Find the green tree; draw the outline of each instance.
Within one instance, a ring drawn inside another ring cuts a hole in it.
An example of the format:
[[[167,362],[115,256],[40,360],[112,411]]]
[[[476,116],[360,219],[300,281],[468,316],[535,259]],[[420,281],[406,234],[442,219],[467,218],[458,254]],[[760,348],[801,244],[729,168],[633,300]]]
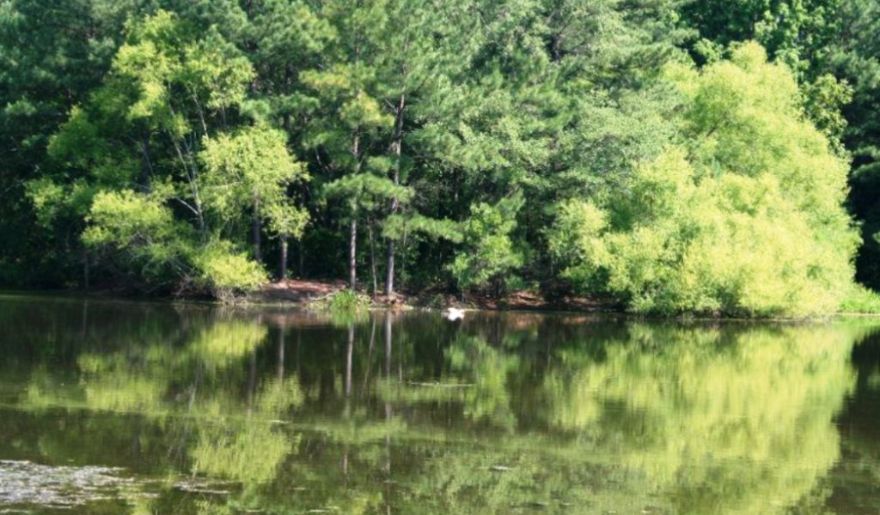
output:
[[[768,314],[804,314],[834,311],[852,280],[851,260],[857,241],[848,216],[842,207],[846,191],[846,163],[834,153],[828,140],[802,117],[795,80],[784,66],[768,64],[762,47],[751,42],[736,49],[730,61],[717,62],[700,71],[674,66],[669,73],[682,92],[681,148],[670,148],[659,159],[641,165],[626,187],[601,202],[574,200],[562,205],[551,238],[551,249],[570,266],[565,274],[583,288],[600,287],[620,296],[635,310],[672,313],[682,311]]]
[[[223,224],[234,224],[250,213],[254,259],[262,261],[261,239],[263,219],[270,218],[273,228],[286,237],[299,237],[308,218],[308,214],[291,205],[287,198],[287,188],[293,182],[308,179],[302,164],[294,161],[286,146],[285,136],[281,131],[261,126],[243,128],[230,135],[222,133],[214,137],[205,136],[199,158],[204,167],[200,188],[204,192],[205,202],[213,216],[215,229],[224,235]],[[226,235],[236,237],[234,232]]]
[[[205,33],[200,33],[197,26],[165,10],[129,24],[126,41],[118,50],[105,83],[92,94],[88,102],[72,110],[68,120],[50,141],[49,152],[56,175],[31,182],[29,192],[43,225],[51,227],[61,215],[88,222],[83,241],[97,252],[110,248],[125,272],[167,290],[173,285],[205,287],[219,295],[256,286],[265,278],[260,265],[262,223],[271,208],[286,236],[298,236],[307,217],[287,199],[287,186],[308,177],[289,152],[284,135],[260,122],[253,126],[241,113],[245,110],[248,86],[254,75],[248,59],[224,38],[214,25]],[[235,246],[247,240],[242,229],[251,224],[256,264],[239,254]],[[281,220],[282,212],[274,207],[285,205],[287,220]],[[136,268],[147,261],[149,268]]]
[[[450,267],[451,272],[462,287],[481,287],[492,283],[496,295],[500,293],[506,280],[510,278],[513,272],[524,264],[524,257],[521,250],[516,249],[510,233],[516,228],[516,214],[523,204],[523,196],[519,194],[502,200],[494,206],[483,203],[473,206],[471,215],[464,224],[462,230],[465,250],[457,255]]]
[[[127,17],[140,11],[145,3],[138,0],[109,1],[103,0],[19,1],[4,1],[0,7],[0,121],[0,161],[4,162],[0,176],[0,258],[0,282],[10,285],[56,286],[76,282],[83,259],[75,237],[81,225],[59,226],[52,232],[41,230],[45,218],[35,216],[28,194],[28,180],[46,178],[46,153],[50,138],[64,121],[71,108],[86,100],[91,91],[100,84],[123,37],[122,28]]]

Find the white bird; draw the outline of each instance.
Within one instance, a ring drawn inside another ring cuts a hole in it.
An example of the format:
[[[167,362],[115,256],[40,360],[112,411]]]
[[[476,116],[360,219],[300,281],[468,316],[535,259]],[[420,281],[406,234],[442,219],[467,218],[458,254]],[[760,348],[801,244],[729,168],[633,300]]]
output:
[[[464,310],[459,308],[450,307],[445,309],[442,314],[444,318],[450,321],[455,321],[464,319]]]

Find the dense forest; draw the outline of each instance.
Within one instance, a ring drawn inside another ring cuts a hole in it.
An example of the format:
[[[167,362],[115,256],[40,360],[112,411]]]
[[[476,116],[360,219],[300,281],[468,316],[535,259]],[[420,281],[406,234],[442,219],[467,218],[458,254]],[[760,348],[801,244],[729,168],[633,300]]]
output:
[[[143,293],[228,295],[256,287],[273,277],[347,278],[352,286],[385,296],[401,290],[477,291],[494,296],[520,289],[600,295],[642,312],[769,315],[831,313],[863,286],[880,287],[880,23],[880,1],[863,0],[0,0],[0,286],[36,288],[121,287]]]

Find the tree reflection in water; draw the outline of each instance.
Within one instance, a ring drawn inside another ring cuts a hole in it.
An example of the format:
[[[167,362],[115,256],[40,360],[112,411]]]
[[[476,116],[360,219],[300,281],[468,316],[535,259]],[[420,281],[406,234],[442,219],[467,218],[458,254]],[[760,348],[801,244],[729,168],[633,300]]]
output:
[[[868,321],[815,324],[658,324],[613,322],[571,317],[526,315],[476,315],[457,325],[432,314],[382,314],[330,320],[313,315],[267,310],[225,312],[166,306],[146,316],[139,306],[103,307],[93,304],[84,323],[81,306],[39,306],[34,315],[55,317],[51,338],[47,325],[20,324],[21,346],[34,346],[39,352],[11,348],[17,367],[0,369],[5,392],[14,392],[2,431],[17,435],[16,457],[45,463],[66,462],[124,467],[139,479],[156,481],[155,498],[130,502],[149,510],[172,513],[259,510],[282,513],[312,509],[349,513],[400,512],[502,513],[538,509],[570,513],[763,513],[819,510],[833,499],[835,471],[847,464],[840,452],[855,444],[842,440],[835,423],[848,397],[873,383],[850,363],[854,346],[875,332]],[[16,325],[18,305],[3,307],[0,322]],[[200,481],[201,494],[180,487],[183,481]],[[8,444],[0,444],[0,459],[13,452]],[[877,471],[877,453],[865,452]]]

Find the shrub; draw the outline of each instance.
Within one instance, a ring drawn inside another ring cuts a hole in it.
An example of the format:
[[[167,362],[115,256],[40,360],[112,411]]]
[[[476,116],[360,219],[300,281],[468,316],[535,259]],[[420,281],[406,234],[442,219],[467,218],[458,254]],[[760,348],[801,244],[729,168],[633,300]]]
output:
[[[511,234],[516,227],[516,216],[524,201],[522,195],[518,194],[492,205],[481,203],[471,206],[471,217],[464,222],[462,232],[464,249],[457,254],[449,269],[459,285],[466,288],[487,286],[493,283],[496,295],[517,268],[522,267],[524,260],[523,253],[515,247]]]
[[[856,283],[850,290],[848,294],[841,303],[840,311],[844,313],[880,314],[880,294]]]
[[[219,299],[225,301],[231,301],[235,299],[236,295],[256,288],[267,281],[268,277],[262,266],[248,257],[243,253],[235,251],[228,242],[214,241],[197,251],[192,260],[197,271],[200,282],[206,287]]]
[[[639,165],[627,183],[598,201],[571,199],[559,204],[555,227],[548,233],[551,251],[566,265],[563,275],[584,290],[599,289],[615,294],[636,311],[670,313],[686,311],[754,315],[804,315],[836,311],[852,280],[852,258],[858,238],[842,205],[845,196],[847,163],[833,152],[826,138],[805,120],[797,100],[797,85],[787,68],[767,63],[761,47],[750,43],[735,50],[731,61],[712,64],[701,72],[677,67],[668,74],[682,91],[685,107],[680,124],[683,138],[654,161]]]

